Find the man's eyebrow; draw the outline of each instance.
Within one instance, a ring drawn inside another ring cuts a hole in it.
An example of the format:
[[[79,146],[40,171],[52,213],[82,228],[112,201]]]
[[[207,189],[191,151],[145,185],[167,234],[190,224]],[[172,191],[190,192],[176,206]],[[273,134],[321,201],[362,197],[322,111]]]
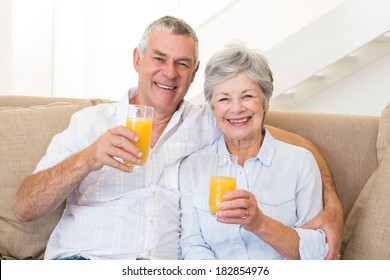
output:
[[[153,54],[157,54],[157,55],[166,57],[167,55],[164,53],[163,53],[160,51],[156,49],[153,49]]]
[[[180,57],[174,60],[177,61],[183,61],[191,63],[194,63],[194,60],[188,57]],[[156,49],[153,49],[153,54],[158,55],[162,57],[167,57],[167,54],[164,53]]]

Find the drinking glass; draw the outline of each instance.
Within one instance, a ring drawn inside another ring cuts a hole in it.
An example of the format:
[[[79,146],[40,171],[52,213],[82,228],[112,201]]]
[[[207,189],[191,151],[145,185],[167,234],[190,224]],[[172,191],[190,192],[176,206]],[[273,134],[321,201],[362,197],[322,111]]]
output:
[[[150,144],[151,142],[152,127],[154,108],[149,106],[141,105],[129,105],[128,110],[127,116],[126,127],[136,132],[139,137],[139,141],[133,143],[142,151],[141,164],[135,165],[125,160],[124,163],[130,166],[137,168],[145,164],[149,155]]]
[[[210,179],[209,204],[209,208],[212,215],[215,215],[217,211],[221,210],[219,205],[224,201],[223,196],[226,192],[236,190],[236,181],[237,165],[238,159],[236,155],[213,155],[208,158],[212,161],[212,167]]]

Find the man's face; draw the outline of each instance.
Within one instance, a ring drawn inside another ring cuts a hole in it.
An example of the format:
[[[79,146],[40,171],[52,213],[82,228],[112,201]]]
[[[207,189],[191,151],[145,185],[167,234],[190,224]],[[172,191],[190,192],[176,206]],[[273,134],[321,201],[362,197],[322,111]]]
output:
[[[145,51],[144,56],[141,58],[137,48],[134,52],[134,64],[135,70],[139,73],[138,94],[137,96],[138,102],[155,107],[157,113],[173,113],[183,99],[195,77],[198,66],[195,61],[195,44],[192,38],[188,36],[174,34],[164,31],[155,31],[152,32],[149,44]]]

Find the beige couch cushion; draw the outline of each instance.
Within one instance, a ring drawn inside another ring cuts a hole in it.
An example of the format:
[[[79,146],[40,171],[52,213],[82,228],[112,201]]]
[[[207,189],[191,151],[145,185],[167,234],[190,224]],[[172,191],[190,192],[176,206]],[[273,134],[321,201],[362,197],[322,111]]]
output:
[[[390,102],[382,113],[378,126],[377,149],[377,158],[379,166],[367,182],[353,206],[345,222],[343,234],[342,254],[344,259],[390,259],[390,203],[387,201],[390,196]]]
[[[44,154],[49,143],[52,137],[67,127],[71,116],[75,112],[87,106],[85,102],[83,105],[76,105],[69,103],[56,103],[54,104],[24,108],[0,107],[0,152],[1,156],[0,169],[0,182],[1,186],[0,207],[0,258],[10,258],[25,259],[29,258],[38,259],[42,258],[45,250],[47,241],[50,234],[61,215],[63,209],[59,209],[50,215],[33,222],[23,223],[17,221],[14,216],[12,208],[14,197],[22,179],[33,171],[37,163]]]
[[[7,106],[10,107],[24,107],[39,106],[46,105],[59,102],[75,104],[85,106],[93,105],[110,102],[112,101],[105,99],[86,99],[78,98],[58,97],[36,96],[11,95],[0,95],[0,106],[3,107]]]
[[[283,111],[269,111],[266,115],[266,124],[278,127],[305,137],[314,143],[328,162],[333,173],[335,183],[343,208],[344,214],[344,218],[346,218],[354,202],[367,181],[378,166],[376,151],[379,117],[373,116],[360,116],[318,113]]]
[[[352,208],[349,214],[345,224],[343,236],[343,246],[342,259],[369,259],[373,260],[380,259],[390,259],[390,205],[389,201],[390,193],[390,148],[388,148],[384,156],[381,164],[364,187],[361,193]]]
[[[378,165],[383,160],[384,154],[388,147],[390,147],[390,102],[385,109],[383,111],[379,122],[378,129],[377,147],[377,151]]]

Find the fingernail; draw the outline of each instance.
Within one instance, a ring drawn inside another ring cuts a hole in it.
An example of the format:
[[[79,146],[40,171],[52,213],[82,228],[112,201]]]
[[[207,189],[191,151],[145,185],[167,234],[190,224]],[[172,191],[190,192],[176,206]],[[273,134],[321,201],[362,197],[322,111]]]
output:
[[[141,158],[142,156],[142,152],[139,152],[138,154],[138,158]]]

